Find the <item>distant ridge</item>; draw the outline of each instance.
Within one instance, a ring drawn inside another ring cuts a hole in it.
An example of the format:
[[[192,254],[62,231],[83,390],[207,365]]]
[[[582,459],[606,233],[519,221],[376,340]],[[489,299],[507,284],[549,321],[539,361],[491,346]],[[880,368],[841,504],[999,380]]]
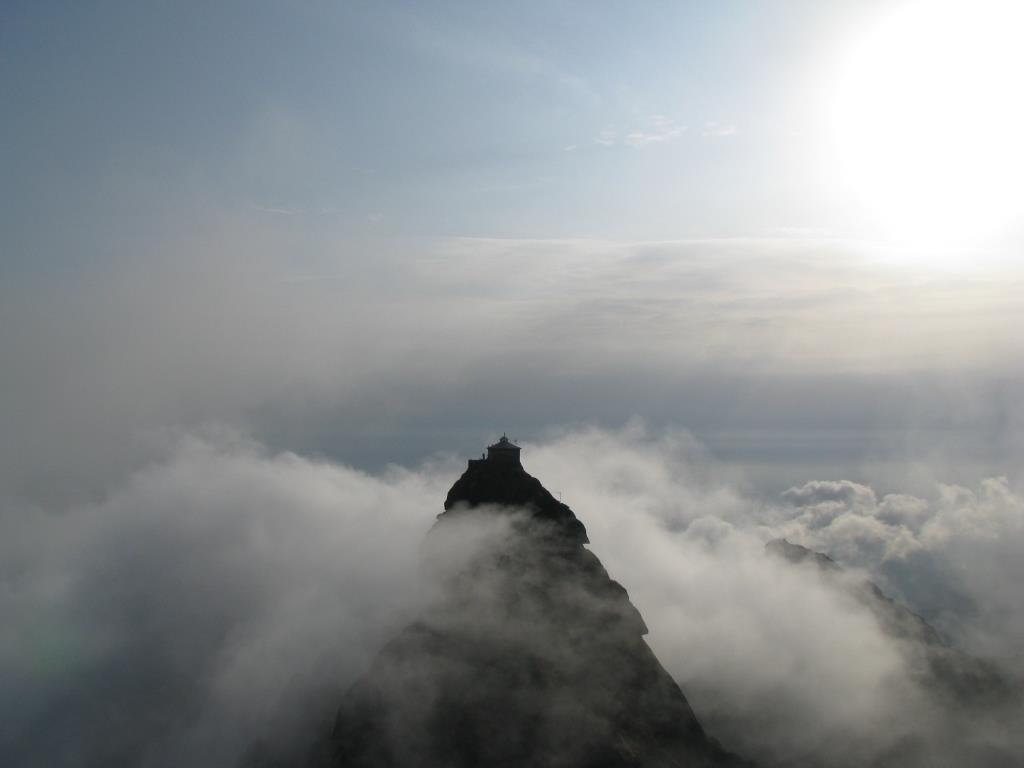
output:
[[[877,585],[869,580],[850,581],[844,568],[827,556],[782,538],[766,543],[766,552],[795,564],[812,564],[838,587],[869,609],[886,635],[903,642],[903,649],[912,659],[911,669],[917,670],[918,681],[950,703],[962,706],[1000,705],[1019,694],[1017,687],[994,665],[950,646],[930,624],[907,607],[886,595]]]

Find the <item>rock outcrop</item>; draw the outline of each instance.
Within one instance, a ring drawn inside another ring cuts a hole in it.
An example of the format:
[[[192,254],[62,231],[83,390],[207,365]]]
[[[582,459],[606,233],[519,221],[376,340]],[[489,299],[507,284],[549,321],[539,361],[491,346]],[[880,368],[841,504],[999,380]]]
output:
[[[871,580],[853,578],[837,563],[829,557],[784,539],[777,539],[766,543],[766,552],[795,564],[812,564],[833,586],[849,595],[869,610],[884,633],[899,642],[909,667],[919,683],[949,704],[976,709],[980,707],[1004,705],[1018,695],[1018,687],[991,663],[974,657],[948,644],[926,620],[886,594]]]

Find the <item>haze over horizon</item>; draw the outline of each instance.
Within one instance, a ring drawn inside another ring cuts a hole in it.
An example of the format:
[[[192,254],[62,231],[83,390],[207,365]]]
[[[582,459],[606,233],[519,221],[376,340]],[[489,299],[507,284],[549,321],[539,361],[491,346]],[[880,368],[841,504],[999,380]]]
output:
[[[836,640],[824,618],[804,633],[792,602],[801,594],[857,637],[885,645],[850,612],[759,561],[764,541],[785,535],[875,580],[961,647],[1020,674],[1024,605],[1015,590],[1024,556],[1024,300],[1024,103],[1018,97],[1024,8],[1012,0],[810,0],[620,3],[353,2],[85,3],[13,1],[0,10],[0,497],[0,744],[16,745],[24,765],[78,765],[39,735],[52,729],[70,744],[89,739],[75,717],[107,684],[118,718],[170,679],[163,740],[138,746],[138,762],[233,755],[245,736],[303,695],[328,665],[352,677],[405,610],[417,545],[466,460],[504,431],[523,443],[525,467],[569,503],[592,532],[592,548],[629,591],[651,629],[650,643],[675,678],[705,691],[721,688],[738,713],[780,682],[764,668],[802,662],[852,697],[860,689],[819,646]],[[856,700],[850,734],[872,733],[871,707],[889,712],[882,667],[856,655],[879,686]],[[797,682],[787,689],[793,723],[816,712],[830,727],[844,719]],[[701,583],[726,607],[701,631]],[[783,723],[772,745],[791,757],[806,745]],[[774,619],[750,596],[775,579]],[[308,649],[306,665],[271,674],[265,670]],[[780,632],[797,652],[768,653]],[[171,638],[174,628],[192,622],[195,636]]]

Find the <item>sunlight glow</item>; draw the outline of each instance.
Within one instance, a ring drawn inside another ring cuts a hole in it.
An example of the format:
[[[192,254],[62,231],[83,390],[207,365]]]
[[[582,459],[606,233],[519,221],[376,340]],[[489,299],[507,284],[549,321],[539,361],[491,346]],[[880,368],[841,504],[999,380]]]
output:
[[[1013,0],[911,0],[890,11],[850,48],[843,63],[833,115],[842,183],[854,199],[875,217],[887,236],[920,246],[923,254],[988,238],[1022,214],[1024,162],[1024,2]]]

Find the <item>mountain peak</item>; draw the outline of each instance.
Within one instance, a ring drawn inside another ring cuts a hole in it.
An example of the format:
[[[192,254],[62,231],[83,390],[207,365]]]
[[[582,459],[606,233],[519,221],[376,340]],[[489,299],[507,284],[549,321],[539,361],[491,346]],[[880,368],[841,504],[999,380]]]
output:
[[[562,535],[575,543],[584,544],[589,542],[585,527],[568,506],[555,498],[537,479],[525,471],[520,460],[520,448],[503,436],[497,443],[488,447],[487,458],[470,459],[466,470],[450,489],[444,504],[444,512],[439,519],[457,516],[481,507],[510,510],[528,514],[530,518],[539,522],[547,522],[557,527]]]
[[[828,571],[841,571],[840,567],[833,559],[822,553],[816,552],[798,544],[791,542],[784,538],[778,538],[768,542],[765,547],[768,554],[782,558],[792,563],[797,564],[807,561],[812,562],[821,569]]]
[[[516,768],[527,765],[542,768],[715,768],[745,765],[705,733],[682,691],[661,665],[642,638],[648,629],[622,586],[611,579],[595,554],[585,547],[586,531],[573,512],[521,466],[518,447],[505,438],[490,446],[486,458],[473,459],[452,487],[432,532],[438,552],[467,555],[465,530],[489,515],[509,515],[515,521],[497,538],[475,546],[463,563],[458,556],[444,561],[457,569],[438,584],[440,590],[417,618],[382,649],[366,674],[342,698],[329,740],[321,745],[318,764],[332,768]]]

